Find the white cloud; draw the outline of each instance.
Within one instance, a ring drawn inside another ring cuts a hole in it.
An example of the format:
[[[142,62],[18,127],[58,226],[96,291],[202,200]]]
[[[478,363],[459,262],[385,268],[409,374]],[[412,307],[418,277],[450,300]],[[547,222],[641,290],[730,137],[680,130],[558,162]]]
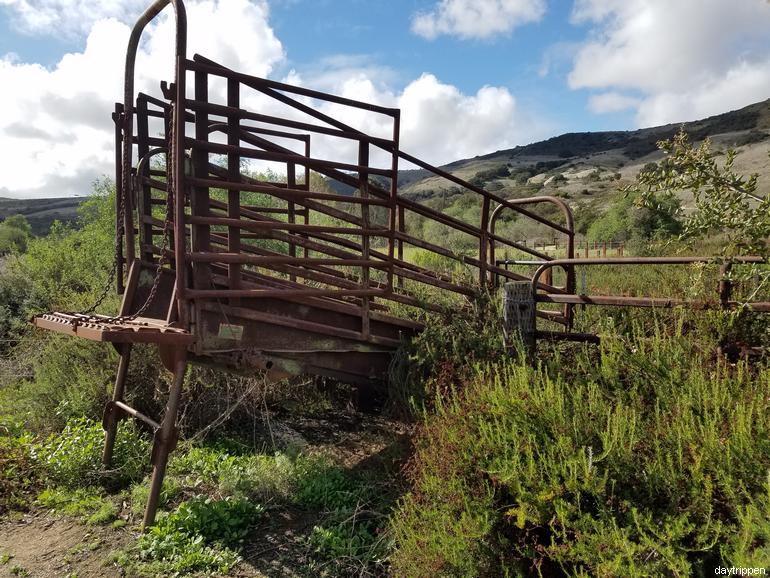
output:
[[[116,101],[122,101],[125,49],[130,31],[129,26],[114,19],[102,19],[92,26],[83,52],[65,54],[52,69],[6,57],[0,59],[0,86],[13,88],[0,91],[0,195],[31,196],[60,196],[89,193],[91,181],[101,175],[114,173],[114,137],[110,114]],[[224,64],[265,76],[284,58],[282,46],[268,25],[266,4],[244,0],[203,0],[188,3],[189,35],[189,55],[200,52]],[[157,94],[160,79],[172,80],[174,40],[172,10],[168,7],[158,22],[152,24],[145,32],[138,57],[136,89]]]
[[[764,0],[700,0],[696,3],[682,0],[576,0],[572,16],[574,23],[592,25],[588,39],[579,50],[568,78],[570,88],[606,89],[611,93],[630,91],[643,95],[636,103],[626,100],[622,103],[637,107],[637,121],[640,126],[689,120],[741,107],[770,95],[770,44],[765,33],[770,25],[770,4]],[[612,111],[612,104],[620,105],[621,100],[601,95],[588,102],[593,111],[603,106]]]
[[[93,180],[103,174],[114,174],[114,134],[110,114],[116,101],[122,101],[123,63],[130,26],[113,18],[97,20],[90,29],[83,51],[64,55],[50,70],[36,63],[26,63],[8,55],[0,60],[0,86],[14,88],[0,91],[0,196],[63,196],[89,193]],[[339,55],[323,59],[306,70],[288,73],[286,81],[389,107],[401,108],[401,148],[436,165],[518,144],[543,135],[544,127],[530,115],[520,115],[515,98],[506,88],[487,86],[468,94],[428,73],[405,83],[394,71],[364,55]],[[229,67],[258,76],[269,76],[285,59],[283,47],[270,26],[266,2],[259,0],[199,0],[187,3],[189,20],[189,55],[198,52]],[[172,12],[169,7],[144,33],[137,64],[137,90],[157,94],[160,79],[171,80],[174,33]],[[321,107],[322,112],[339,117],[344,122],[377,136],[390,136],[390,125],[370,114],[328,104]],[[313,156],[355,161],[355,151],[314,137]],[[243,92],[242,105],[268,114],[295,115],[277,102]],[[223,86],[212,85],[211,96],[222,102]],[[383,161],[383,155],[373,156],[373,162]]]
[[[590,111],[598,114],[618,112],[632,108],[637,106],[641,103],[640,99],[616,92],[607,92],[597,95],[593,95],[589,98],[589,102],[588,106]]]
[[[39,34],[64,35],[70,38],[87,35],[97,21],[108,18],[115,18],[126,22],[135,20],[148,5],[147,0],[102,0],[98,2],[85,2],[81,0],[0,0],[0,6],[7,6],[13,15],[13,23],[22,32]]]
[[[488,38],[498,35],[509,33],[517,26],[538,21],[542,18],[546,10],[545,0],[442,0],[430,11],[414,15],[412,21],[412,32],[428,39],[433,39],[441,35],[453,35],[464,39],[477,38]]]
[[[514,95],[505,87],[484,86],[474,94],[466,94],[453,85],[443,83],[433,74],[425,73],[398,91],[380,82],[381,72],[364,67],[359,69],[347,69],[343,74],[330,70],[313,78],[313,82],[307,82],[304,76],[292,70],[287,80],[305,86],[317,88],[345,97],[401,110],[400,133],[400,148],[432,164],[437,165],[517,145],[543,136],[552,128],[533,115],[520,114]],[[337,105],[322,105],[320,110],[359,130],[385,138],[391,138],[391,124],[382,116]],[[355,148],[324,142],[323,138],[313,138],[313,156],[343,158],[348,162],[355,162]],[[384,154],[378,154],[371,159],[380,166],[386,166]]]

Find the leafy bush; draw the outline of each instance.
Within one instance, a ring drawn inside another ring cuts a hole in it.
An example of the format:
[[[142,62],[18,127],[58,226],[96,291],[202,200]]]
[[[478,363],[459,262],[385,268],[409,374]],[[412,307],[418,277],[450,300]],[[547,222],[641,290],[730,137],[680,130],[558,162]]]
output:
[[[294,499],[301,506],[315,509],[334,510],[346,509],[354,507],[365,498],[360,492],[362,488],[342,469],[320,458],[307,459],[299,466]]]
[[[443,393],[449,385],[462,378],[476,362],[493,359],[504,352],[501,331],[501,312],[496,301],[489,295],[481,295],[466,308],[431,317],[420,334],[402,346],[395,356],[390,371],[390,395],[394,410],[401,413],[419,412],[427,404],[431,404],[434,392]]]
[[[249,528],[263,511],[261,507],[245,499],[212,500],[205,497],[198,497],[183,503],[172,513],[163,517],[141,537],[137,545],[138,556],[142,562],[137,569],[143,575],[160,575],[170,573],[181,575],[199,572],[214,572],[227,573],[241,559],[233,549],[245,536]]]
[[[344,571],[346,563],[354,561],[360,565],[382,568],[392,545],[386,535],[379,533],[375,521],[363,515],[358,520],[352,512],[351,515],[335,523],[329,522],[313,527],[308,541],[316,556],[328,563],[333,562],[337,563],[336,569]]]
[[[32,230],[26,218],[22,215],[13,215],[8,217],[0,223],[0,255],[15,252],[23,253],[26,249],[28,243],[32,236]]]
[[[44,442],[34,447],[33,454],[51,482],[66,488],[74,488],[100,484],[112,487],[119,487],[141,478],[148,467],[149,443],[132,422],[127,421],[120,424],[115,443],[111,470],[105,471],[101,462],[104,434],[100,424],[87,418],[72,419],[60,433],[53,434]]]
[[[639,241],[649,241],[655,239],[666,239],[679,233],[682,228],[679,218],[681,211],[681,203],[672,193],[663,193],[655,196],[650,196],[648,203],[645,207],[635,206],[635,196],[626,196],[613,203],[608,210],[592,222],[587,231],[588,238],[598,241],[615,242],[634,240]]]
[[[411,468],[414,490],[402,500],[391,521],[398,548],[392,558],[395,576],[482,576],[549,575],[610,576],[711,575],[715,565],[766,566],[770,561],[770,370],[765,364],[754,372],[745,365],[714,364],[688,339],[638,333],[632,340],[604,335],[599,360],[586,349],[565,360],[554,349],[538,369],[508,361],[482,368],[446,401],[438,401],[436,415],[428,417]]]

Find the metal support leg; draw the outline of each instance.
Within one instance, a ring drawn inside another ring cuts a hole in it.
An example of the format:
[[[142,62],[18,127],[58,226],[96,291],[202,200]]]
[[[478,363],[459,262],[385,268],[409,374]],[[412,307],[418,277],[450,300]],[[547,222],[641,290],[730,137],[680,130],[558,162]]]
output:
[[[169,455],[176,445],[177,435],[176,420],[186,366],[186,359],[182,355],[174,364],[174,376],[164,417],[160,429],[156,431],[152,454],[153,471],[149,495],[143,522],[143,530],[153,525],[159,501],[161,488],[165,473]]]
[[[105,431],[105,442],[102,457],[102,461],[105,466],[109,468],[111,462],[117,430],[118,420],[118,414],[115,410],[114,404],[108,404],[104,411],[103,420],[103,427]],[[127,372],[129,364],[132,344],[124,344],[121,351],[115,383],[112,395],[112,402],[123,401]]]

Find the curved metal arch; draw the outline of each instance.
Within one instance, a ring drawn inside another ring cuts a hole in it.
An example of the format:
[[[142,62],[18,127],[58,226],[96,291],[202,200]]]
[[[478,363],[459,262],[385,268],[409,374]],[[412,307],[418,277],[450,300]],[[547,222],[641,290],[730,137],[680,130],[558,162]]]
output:
[[[184,104],[186,93],[186,73],[185,64],[187,48],[187,15],[183,0],[155,0],[136,21],[130,35],[126,54],[124,80],[124,104],[123,115],[121,192],[124,205],[124,227],[126,243],[126,256],[129,264],[135,259],[132,209],[132,201],[130,193],[131,164],[133,140],[133,122],[135,111],[134,87],[136,58],[139,44],[142,34],[147,25],[169,4],[174,8],[176,24],[175,61],[174,83],[175,87],[175,102],[182,104],[173,108],[173,117],[172,121],[174,140],[169,145],[173,152],[174,162],[170,169],[176,191],[184,191],[184,139],[179,137],[185,134]],[[174,223],[174,250],[176,258],[183,257],[185,244],[184,213],[184,195],[179,193],[175,196]],[[177,298],[181,299],[185,293],[183,266],[177,266],[176,271]],[[186,313],[180,302],[179,313],[182,325],[186,325]]]
[[[507,199],[507,204],[500,204],[493,211],[490,217],[489,231],[494,237],[497,222],[503,210],[512,207],[508,205],[521,205],[545,203],[549,203],[558,207],[564,216],[566,228],[569,232],[567,236],[567,261],[574,259],[574,241],[575,237],[574,224],[574,218],[570,207],[561,199],[551,196],[536,196],[522,199]],[[566,291],[572,294],[575,290],[576,282],[574,265],[565,262],[563,266],[567,276]],[[568,325],[571,326],[573,309],[572,304],[565,304],[563,313]],[[495,266],[495,241],[491,239],[489,251],[491,264]]]

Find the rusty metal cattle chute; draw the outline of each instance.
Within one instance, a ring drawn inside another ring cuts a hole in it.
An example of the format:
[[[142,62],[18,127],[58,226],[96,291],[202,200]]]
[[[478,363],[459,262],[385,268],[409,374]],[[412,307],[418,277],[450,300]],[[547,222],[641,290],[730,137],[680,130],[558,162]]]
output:
[[[187,362],[202,362],[236,370],[261,369],[277,377],[304,373],[331,377],[357,384],[385,383],[391,355],[403,340],[419,332],[423,326],[402,313],[404,307],[432,311],[444,309],[432,296],[470,297],[500,281],[530,282],[533,301],[558,304],[559,310],[536,310],[535,315],[564,327],[550,336],[570,338],[574,305],[592,302],[575,291],[575,265],[591,263],[574,259],[575,235],[571,210],[561,199],[545,196],[507,200],[400,150],[400,111],[236,72],[201,56],[186,57],[186,12],[182,0],[157,0],[138,21],[131,34],[126,61],[124,102],[115,108],[117,210],[115,276],[123,301],[118,316],[62,313],[39,315],[33,321],[38,327],[113,344],[121,354],[112,399],[106,408],[104,463],[109,464],[120,417],[133,416],[155,430],[152,485],[143,524],[153,523],[168,456],[177,442],[176,415]],[[134,66],[142,30],[170,3],[176,12],[175,73],[173,83],[161,83],[160,95],[134,94]],[[164,364],[174,375],[164,416],[159,422],[129,407],[123,399],[133,343],[155,343]],[[479,221],[471,224],[398,194],[398,170],[404,166],[418,167],[476,197],[480,206]],[[537,222],[564,239],[566,259],[555,260],[547,254],[499,235],[495,225],[506,211]],[[437,238],[424,238],[408,228],[414,218],[469,238],[475,251],[455,251]],[[500,247],[521,252],[543,264],[533,277],[509,271],[495,254]],[[404,254],[411,246],[471,270],[471,278],[412,262]],[[251,162],[268,163],[286,177],[275,183],[257,179],[247,168]],[[538,205],[553,205],[564,217],[559,223],[532,210]],[[562,287],[541,274],[553,265],[565,271]],[[314,186],[314,172],[337,184],[336,193]],[[339,120],[357,118],[357,126]]]

